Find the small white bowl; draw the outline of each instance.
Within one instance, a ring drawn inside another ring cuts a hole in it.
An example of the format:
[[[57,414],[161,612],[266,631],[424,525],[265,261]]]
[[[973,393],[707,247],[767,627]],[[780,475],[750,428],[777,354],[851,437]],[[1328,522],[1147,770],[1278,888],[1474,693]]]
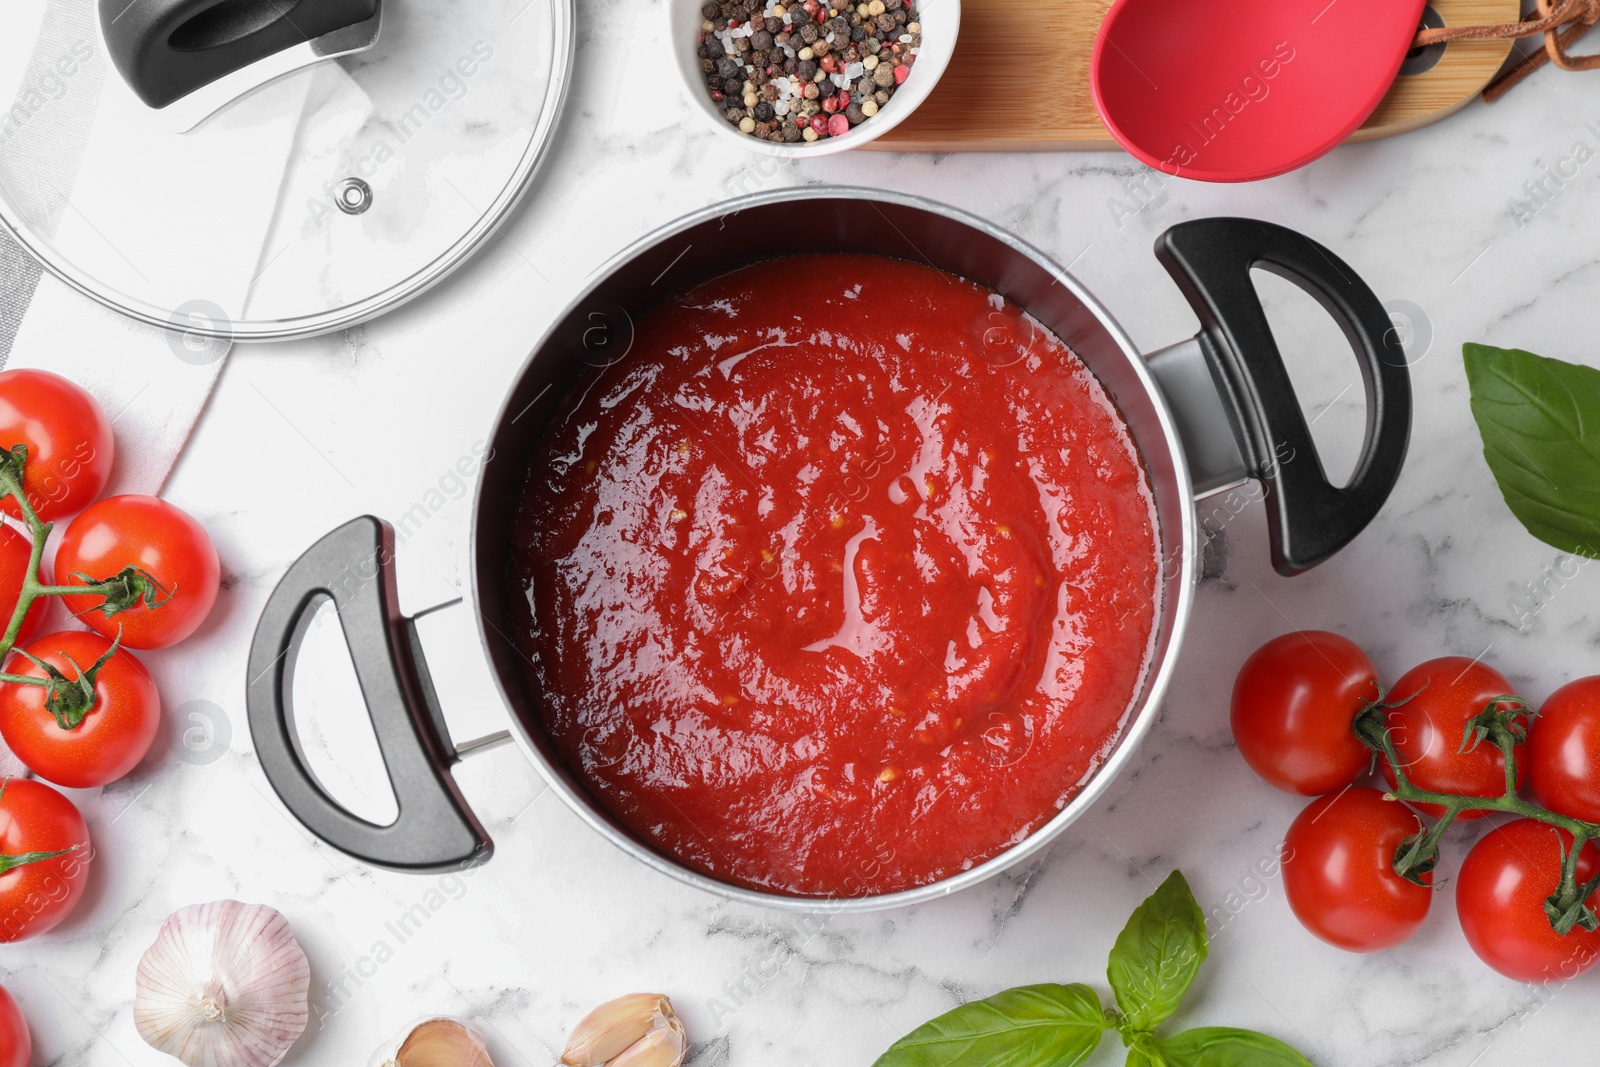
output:
[[[742,133],[729,122],[710,97],[701,68],[697,47],[701,32],[700,4],[694,0],[668,0],[665,6],[669,38],[685,92],[693,109],[701,113],[720,137],[740,143],[745,149],[772,156],[794,158],[822,156],[846,151],[872,141],[902,122],[928,97],[947,68],[954,51],[961,20],[961,0],[922,0],[917,5],[917,20],[922,25],[920,51],[909,76],[879,113],[840,136],[823,138],[813,142],[775,143]]]

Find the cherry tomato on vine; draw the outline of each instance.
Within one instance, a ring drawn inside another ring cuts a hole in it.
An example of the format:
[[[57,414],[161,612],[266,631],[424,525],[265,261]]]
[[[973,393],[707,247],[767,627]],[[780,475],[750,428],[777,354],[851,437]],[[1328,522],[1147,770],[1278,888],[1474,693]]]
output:
[[[1395,746],[1412,784],[1429,791],[1479,797],[1499,797],[1507,789],[1503,754],[1492,743],[1482,742],[1470,751],[1461,751],[1468,722],[1484,711],[1493,699],[1513,694],[1509,683],[1500,673],[1478,661],[1454,655],[1427,661],[1403,675],[1390,691],[1388,721]],[[1525,744],[1514,750],[1518,784],[1527,781]],[[1437,805],[1417,804],[1424,813],[1437,816],[1444,810]],[[1379,760],[1390,786],[1395,784],[1394,772],[1385,760]],[[1484,811],[1465,811],[1457,817],[1462,821],[1484,817]],[[1526,715],[1519,719],[1526,728]]]
[[[66,797],[43,783],[21,779],[0,781],[0,870],[0,943],[19,941],[42,934],[55,927],[72,912],[83,892],[93,854],[86,824],[77,809]]]
[[[1541,705],[1525,746],[1529,789],[1542,806],[1571,818],[1600,823],[1600,675],[1575,680],[1557,690]]]
[[[100,501],[71,521],[56,554],[55,571],[63,585],[87,584],[80,574],[101,581],[132,567],[143,573],[145,585],[136,605],[107,616],[100,608],[105,601],[94,595],[65,596],[66,606],[86,624],[106,637],[115,638],[120,627],[122,644],[133,649],[161,649],[183,640],[197,629],[211,610],[219,589],[220,569],[216,551],[205,529],[186,512],[154,496],[124,495]]]
[[[103,665],[93,679],[95,702],[78,723],[66,729],[46,707],[46,691],[40,687],[15,683],[0,685],[0,735],[15,756],[42,778],[69,788],[89,788],[107,784],[128,774],[147,754],[160,726],[160,700],[157,687],[143,665],[129,652],[119,648]],[[70,681],[76,681],[108,652],[112,644],[100,635],[84,631],[65,631],[41,637],[24,651],[55,668]],[[46,672],[20,655],[9,661],[10,672],[27,677],[46,678]]]
[[[0,371],[0,450],[26,444],[28,453],[24,474],[24,492],[39,518],[45,521],[76,513],[104,493],[112,471],[114,444],[110,424],[94,399],[79,386],[58,375],[38,370]],[[15,517],[22,513],[15,500],[7,497],[0,504],[0,510]]]
[[[4,632],[14,610],[26,575],[31,553],[31,543],[28,538],[9,526],[0,525],[0,635]],[[47,598],[41,597],[34,601],[27,614],[15,642],[22,645],[38,631],[49,606]],[[51,584],[50,569],[41,560],[39,578],[42,584]]]
[[[1385,800],[1377,789],[1353,787],[1312,802],[1292,823],[1285,838],[1283,872],[1285,891],[1292,911],[1306,929],[1330,944],[1354,952],[1374,952],[1397,945],[1413,935],[1427,916],[1433,894],[1432,889],[1400,877],[1392,868],[1396,852],[1404,840],[1423,829],[1419,817],[1402,803]],[[1422,878],[1431,884],[1431,874]]]
[[[1545,911],[1545,902],[1559,887],[1562,849],[1571,847],[1572,835],[1533,819],[1520,819],[1493,829],[1471,849],[1456,879],[1456,906],[1462,929],[1475,953],[1496,972],[1518,981],[1533,983],[1563,982],[1584,972],[1600,960],[1600,931],[1586,931],[1576,926],[1565,936],[1556,933]],[[1587,842],[1579,856],[1576,879],[1581,885],[1600,869],[1600,852]],[[1591,909],[1600,905],[1599,892],[1587,901]]]
[[[1241,755],[1262,778],[1280,789],[1312,797],[1331,793],[1352,782],[1371,763],[1371,754],[1354,733],[1351,724],[1359,711],[1380,695],[1375,669],[1363,650],[1342,635],[1321,631],[1304,631],[1282,635],[1262,645],[1243,665],[1234,684],[1231,706],[1232,731]]]
[[[24,1018],[16,1002],[4,988],[0,986],[0,1067],[29,1067],[32,1056],[31,1037]]]

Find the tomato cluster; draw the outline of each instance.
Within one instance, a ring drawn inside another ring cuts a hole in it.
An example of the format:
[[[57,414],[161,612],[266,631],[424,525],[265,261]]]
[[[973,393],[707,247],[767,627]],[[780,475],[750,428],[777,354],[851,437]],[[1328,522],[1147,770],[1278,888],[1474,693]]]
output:
[[[0,529],[0,739],[36,776],[63,787],[84,788],[106,785],[131,772],[146,756],[160,727],[160,696],[148,671],[130,649],[163,649],[191,635],[210,613],[221,583],[218,557],[208,534],[190,515],[157,497],[130,495],[101,498],[111,478],[115,445],[110,423],[89,393],[58,375],[32,370],[0,371]],[[8,780],[0,784],[0,943],[43,934],[66,917],[81,895],[92,851],[84,821],[68,798],[38,781]],[[82,626],[37,636],[54,597]],[[51,537],[56,519],[70,519],[59,541]],[[54,543],[54,567],[44,558]]]
[[[1496,972],[1519,981],[1544,983],[1572,978],[1600,962],[1600,854],[1589,840],[1599,835],[1600,789],[1600,677],[1582,678],[1557,691],[1536,715],[1494,668],[1465,657],[1443,657],[1418,665],[1385,692],[1365,651],[1333,632],[1305,631],[1277,637],[1251,655],[1236,678],[1230,711],[1235,742],[1252,769],[1279,789],[1317,798],[1292,822],[1285,841],[1284,886],[1293,914],[1317,937],[1349,951],[1366,952],[1390,948],[1415,934],[1429,912],[1438,839],[1451,822],[1503,812],[1519,817],[1495,827],[1471,848],[1455,881],[1456,909],[1462,930],[1475,953]],[[1362,782],[1376,764],[1382,771],[1381,789]],[[1587,839],[1574,855],[1575,831]]]

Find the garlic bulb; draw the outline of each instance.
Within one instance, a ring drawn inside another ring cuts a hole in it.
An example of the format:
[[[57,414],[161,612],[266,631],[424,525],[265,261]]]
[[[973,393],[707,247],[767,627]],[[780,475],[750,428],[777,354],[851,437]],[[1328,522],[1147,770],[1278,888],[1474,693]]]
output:
[[[493,1067],[481,1030],[469,1022],[447,1017],[432,1017],[417,1021],[409,1026],[395,1039],[378,1050],[371,1059],[369,1067]]]
[[[683,1060],[686,1042],[683,1028],[668,997],[658,994],[632,994],[604,1004],[590,1012],[575,1028],[561,1059],[561,1064],[572,1067],[679,1067]]]
[[[191,1067],[275,1067],[303,1032],[308,1020],[309,964],[283,916],[273,908],[228,900],[187,907],[170,916],[138,965],[134,1022],[145,1042]]]

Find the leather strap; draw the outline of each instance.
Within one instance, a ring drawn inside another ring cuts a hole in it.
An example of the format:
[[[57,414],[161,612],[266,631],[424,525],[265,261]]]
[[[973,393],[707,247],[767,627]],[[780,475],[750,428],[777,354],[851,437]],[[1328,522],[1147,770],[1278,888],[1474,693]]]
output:
[[[1517,39],[1543,34],[1544,50],[1530,55],[1497,77],[1483,92],[1484,101],[1492,103],[1548,62],[1564,70],[1581,71],[1600,69],[1600,54],[1573,56],[1566,49],[1588,33],[1600,20],[1600,0],[1537,0],[1538,14],[1515,23],[1458,27],[1422,28],[1414,41],[1414,47],[1424,47],[1456,41]]]

